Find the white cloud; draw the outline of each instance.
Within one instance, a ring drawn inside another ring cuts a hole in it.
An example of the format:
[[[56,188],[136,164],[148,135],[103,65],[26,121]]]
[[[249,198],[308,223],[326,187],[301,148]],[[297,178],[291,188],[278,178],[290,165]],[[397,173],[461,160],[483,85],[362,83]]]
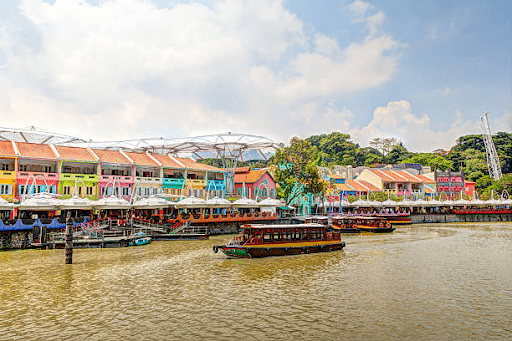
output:
[[[482,133],[480,122],[476,121],[463,120],[461,112],[457,109],[454,113],[454,118],[446,117],[452,122],[449,129],[444,131],[440,131],[432,127],[429,115],[425,114],[420,117],[414,115],[411,111],[411,106],[409,102],[403,100],[401,101],[391,102],[385,107],[378,107],[373,114],[373,118],[368,125],[362,128],[355,128],[349,131],[353,139],[363,145],[367,145],[369,140],[375,137],[395,137],[404,142],[405,146],[410,150],[428,152],[438,149],[448,149],[455,145],[456,139],[464,135]],[[512,116],[510,112],[506,112],[502,117],[498,118],[491,123],[493,127],[493,132],[502,131],[512,131],[512,127],[500,130],[498,126],[504,127],[503,122],[509,121],[512,126]]]
[[[307,129],[313,133],[335,126],[347,130],[353,116],[347,108],[336,109],[333,99],[384,84],[391,79],[396,71],[401,44],[379,30],[386,16],[381,12],[368,16],[371,5],[358,0],[351,5],[354,14],[367,21],[368,35],[343,49],[335,38],[319,33],[306,31],[302,22],[284,6],[284,1],[258,0],[225,0],[207,6],[197,2],[160,9],[149,1],[133,0],[102,1],[97,7],[80,0],[57,0],[51,5],[40,0],[21,0],[19,8],[26,21],[0,22],[0,50],[6,61],[0,74],[0,118],[4,125],[16,127],[34,125],[50,130],[101,140],[157,136],[184,136],[222,131],[244,131],[271,136],[281,141]]]

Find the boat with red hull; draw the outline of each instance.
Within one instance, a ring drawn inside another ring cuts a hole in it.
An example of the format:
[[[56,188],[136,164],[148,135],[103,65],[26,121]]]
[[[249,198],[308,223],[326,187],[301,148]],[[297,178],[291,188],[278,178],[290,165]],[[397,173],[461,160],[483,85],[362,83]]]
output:
[[[321,224],[302,224],[280,225],[266,225],[253,224],[242,226],[242,234],[234,238],[229,244],[212,246],[215,253],[219,250],[231,258],[258,258],[272,256],[281,256],[334,251],[341,250],[345,247],[345,242],[341,241],[341,235],[340,233]]]

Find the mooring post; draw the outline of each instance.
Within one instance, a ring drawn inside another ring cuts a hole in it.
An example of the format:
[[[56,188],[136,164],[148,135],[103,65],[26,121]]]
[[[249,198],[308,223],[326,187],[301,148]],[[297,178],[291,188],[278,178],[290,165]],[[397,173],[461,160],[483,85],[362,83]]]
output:
[[[71,218],[71,211],[67,212],[66,220],[66,224],[65,245],[65,264],[72,264],[73,248],[73,222]]]

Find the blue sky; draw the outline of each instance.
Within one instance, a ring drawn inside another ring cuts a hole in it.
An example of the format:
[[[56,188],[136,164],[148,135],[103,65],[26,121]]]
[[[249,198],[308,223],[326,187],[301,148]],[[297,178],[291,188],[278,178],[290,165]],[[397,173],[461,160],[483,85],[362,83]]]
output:
[[[3,1],[0,5],[0,115],[2,126],[21,127],[33,125],[49,130],[100,140],[133,138],[153,136],[180,137],[231,131],[261,135],[285,142],[293,136],[307,136],[335,131],[351,134],[353,140],[364,146],[374,137],[398,137],[412,151],[426,151],[451,147],[460,135],[481,132],[478,119],[483,112],[489,111],[492,131],[512,131],[512,26],[510,17],[512,1],[314,1],[226,0],[222,1],[58,0]]]

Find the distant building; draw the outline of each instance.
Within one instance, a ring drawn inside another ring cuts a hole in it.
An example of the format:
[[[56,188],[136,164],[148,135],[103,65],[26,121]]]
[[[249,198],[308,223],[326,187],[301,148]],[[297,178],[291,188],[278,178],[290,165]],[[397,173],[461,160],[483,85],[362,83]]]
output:
[[[378,169],[364,169],[355,180],[367,181],[388,195],[401,196],[415,196],[420,197],[425,195],[425,190],[423,180],[417,176],[405,171],[384,170]]]
[[[468,181],[464,181],[464,194],[470,197],[474,197],[475,193],[475,190],[476,182]]]
[[[457,172],[453,172],[449,169],[445,172],[438,170],[435,171],[436,190],[437,194],[444,194],[451,198],[461,195],[459,194],[464,191],[464,175],[463,171]]]

